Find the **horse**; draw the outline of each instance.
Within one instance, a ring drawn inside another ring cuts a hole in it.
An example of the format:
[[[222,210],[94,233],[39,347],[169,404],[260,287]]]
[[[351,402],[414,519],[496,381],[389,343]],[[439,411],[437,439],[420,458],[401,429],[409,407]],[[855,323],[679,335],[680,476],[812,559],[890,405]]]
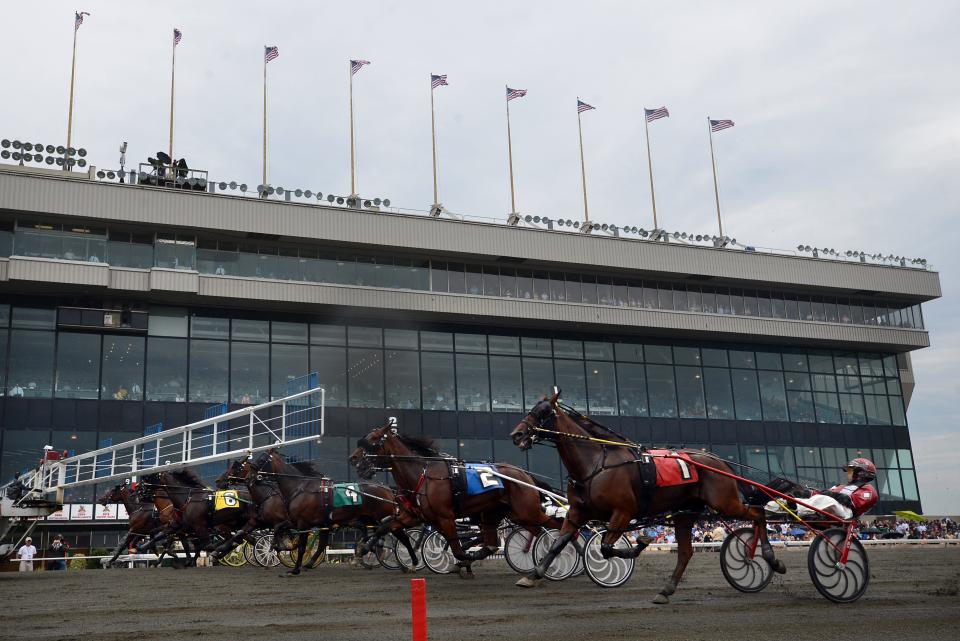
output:
[[[569,475],[567,493],[570,506],[557,539],[541,563],[529,574],[516,582],[519,587],[533,587],[540,581],[554,559],[582,526],[593,520],[608,522],[601,544],[602,557],[635,558],[650,543],[649,539],[642,538],[633,549],[617,550],[614,545],[632,521],[672,513],[678,548],[677,564],[670,578],[654,599],[654,603],[665,604],[675,592],[693,552],[692,528],[705,504],[722,516],[750,521],[756,524],[763,558],[776,573],[785,573],[785,566],[775,555],[767,537],[763,508],[746,505],[741,499],[737,480],[710,470],[734,474],[727,463],[715,455],[697,450],[679,450],[693,462],[693,466],[677,455],[678,467],[692,477],[687,467],[696,467],[696,481],[645,490],[639,464],[643,459],[642,452],[625,438],[576,413],[577,421],[558,402],[559,390],[549,400],[544,396],[511,432],[512,442],[523,451],[544,440],[554,441]]]
[[[142,503],[148,503],[152,502],[160,527],[154,530],[152,536],[146,541],[137,546],[138,551],[148,550],[175,537],[181,541],[186,558],[186,565],[195,565],[199,556],[199,547],[191,560],[189,539],[185,536],[178,533],[180,528],[180,512],[172,499],[171,488],[162,484],[159,474],[153,473],[142,477],[136,485],[135,493],[138,501]]]
[[[115,550],[113,555],[105,565],[111,566],[137,537],[151,537],[162,526],[152,502],[141,500],[135,491],[135,486],[128,481],[111,488],[98,499],[98,503],[104,505],[121,502],[125,507],[128,515],[128,531],[124,539]],[[157,564],[159,564],[166,552],[166,549],[158,555]],[[176,559],[176,554],[171,551],[171,556]]]
[[[455,490],[452,471],[463,472],[463,463],[439,452],[431,439],[398,434],[395,419],[391,418],[383,425],[375,428],[359,441],[349,460],[356,467],[361,478],[371,478],[380,463],[387,463],[398,486],[406,495],[405,502],[418,513],[421,520],[434,526],[447,541],[455,558],[462,578],[473,578],[472,564],[499,550],[498,526],[504,517],[533,533],[544,527],[558,528],[561,521],[544,513],[538,488],[551,489],[526,471],[511,464],[497,463],[489,464],[505,477],[502,487],[471,496],[463,496]],[[457,532],[457,519],[465,517],[480,523],[484,546],[478,551],[471,553],[464,551]]]
[[[292,528],[298,535],[298,555],[295,567],[287,572],[286,576],[299,576],[309,533],[312,528],[319,528],[318,546],[310,565],[323,553],[327,545],[331,529],[344,526],[361,527],[373,527],[394,516],[396,503],[394,492],[388,487],[373,483],[360,483],[355,505],[334,508],[334,486],[331,480],[316,471],[308,461],[295,464],[287,463],[277,449],[269,449],[251,464],[257,475],[270,474],[275,478],[279,489],[286,501],[289,520],[275,528],[275,542],[281,533]],[[403,529],[398,527],[392,532],[408,550],[415,562],[417,558],[412,544]],[[269,473],[263,470],[269,466]]]

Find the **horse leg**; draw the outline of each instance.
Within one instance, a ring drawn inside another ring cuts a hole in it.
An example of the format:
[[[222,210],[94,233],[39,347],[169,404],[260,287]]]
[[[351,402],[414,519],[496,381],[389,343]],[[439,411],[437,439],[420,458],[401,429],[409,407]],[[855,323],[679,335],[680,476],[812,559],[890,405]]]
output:
[[[379,557],[380,548],[382,547],[382,539],[386,533],[392,530],[397,516],[388,516],[381,520],[380,524],[373,533],[366,536],[361,540],[357,547],[356,554],[359,558],[369,551],[375,551]]]
[[[769,541],[767,533],[765,515],[762,507],[750,507],[739,503],[730,515],[734,517],[752,521],[755,525],[760,544],[762,558],[766,561],[775,572],[779,574],[786,574],[786,568],[782,561],[777,559],[772,546]]]
[[[637,557],[652,541],[649,537],[643,536],[638,539],[636,546],[626,550],[618,550],[614,546],[629,525],[631,514],[626,512],[615,512],[608,523],[608,527],[601,540],[600,554],[605,560],[613,557],[629,559]]]
[[[133,531],[129,531],[124,539],[118,546],[115,550],[111,558],[106,562],[106,567],[111,567],[112,565],[123,551],[127,549],[127,547],[134,536]]]
[[[661,604],[669,604],[669,597],[674,593],[693,554],[692,537],[692,527],[694,519],[690,517],[680,517],[674,521],[675,536],[678,547],[678,554],[677,563],[671,577],[654,599],[652,603]]]
[[[580,527],[571,520],[571,513],[575,510],[571,509],[563,523],[559,535],[552,545],[546,556],[542,560],[540,564],[528,575],[521,578],[514,585],[528,588],[535,587],[538,583],[545,575],[547,570],[555,559],[567,544],[573,539]]]
[[[319,532],[317,540],[317,549],[311,557],[306,565],[306,569],[312,569],[320,557],[324,552],[328,544],[329,532]]]
[[[402,543],[407,550],[411,557],[413,567],[409,569],[405,567],[402,568],[404,572],[409,571],[414,571],[415,573],[419,561],[412,542],[403,527],[394,528],[393,534],[401,544]]]
[[[298,576],[301,571],[303,559],[304,558],[309,531],[299,533],[298,538],[297,554],[294,568],[279,576],[282,577],[291,577]]]
[[[463,549],[459,536],[455,519],[452,516],[444,519],[439,520],[438,529],[447,541],[454,556],[457,562],[460,577],[464,579],[471,579],[475,578],[471,567],[474,559],[467,553]]]

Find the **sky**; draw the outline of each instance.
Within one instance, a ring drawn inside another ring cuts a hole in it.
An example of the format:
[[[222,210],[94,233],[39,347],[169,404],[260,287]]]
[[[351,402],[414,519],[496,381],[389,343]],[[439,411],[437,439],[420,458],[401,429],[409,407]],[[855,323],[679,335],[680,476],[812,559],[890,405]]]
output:
[[[954,403],[960,396],[960,339],[957,270],[960,265],[960,81],[959,3],[953,2],[604,2],[600,1],[372,2],[172,0],[156,3],[45,0],[7,4],[0,30],[7,54],[0,66],[0,136],[63,144],[66,134],[74,9],[90,12],[78,34],[73,141],[97,167],[117,168],[119,143],[128,141],[128,166],[168,146],[172,28],[183,31],[176,68],[175,153],[216,180],[261,183],[264,45],[279,46],[280,57],[268,65],[269,183],[336,194],[350,193],[348,59],[372,61],[354,77],[358,193],[413,210],[428,210],[432,200],[429,73],[447,74],[450,84],[435,91],[441,202],[453,213],[503,220],[510,209],[504,85],[530,91],[510,104],[517,208],[522,213],[578,220],[583,214],[576,106],[577,96],[597,108],[581,116],[591,219],[603,222],[652,228],[642,108],[667,106],[671,117],[650,124],[659,223],[666,229],[715,234],[716,220],[706,118],[731,118],[737,126],[714,135],[725,231],[743,244],[784,250],[804,244],[926,258],[940,274],[944,297],[923,307],[932,346],[912,354],[917,384],[908,415],[924,510],[929,514],[960,514],[960,471]]]

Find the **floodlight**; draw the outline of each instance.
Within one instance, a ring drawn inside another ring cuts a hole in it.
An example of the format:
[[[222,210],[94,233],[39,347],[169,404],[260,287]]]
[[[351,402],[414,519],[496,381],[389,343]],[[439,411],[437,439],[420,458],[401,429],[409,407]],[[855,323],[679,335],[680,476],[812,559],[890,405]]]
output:
[[[579,221],[574,221],[573,224],[574,228],[579,228],[580,226],[580,225]]]
[[[85,148],[81,148],[77,150],[77,156],[78,154],[81,158],[86,156],[87,155],[87,151]]]
[[[280,187],[276,187],[274,191],[277,195],[283,196],[285,192],[284,188]]]
[[[313,197],[313,194],[311,190],[305,190],[303,193],[304,196],[309,199]]]
[[[277,190],[271,186],[269,186],[268,185],[267,190],[268,195],[272,195],[276,193]]]
[[[12,159],[15,161],[20,161],[22,157],[20,153],[15,151],[12,155]]]
[[[240,191],[242,192],[246,192],[248,188],[248,186],[244,183],[239,186]],[[234,185],[236,183],[231,183],[231,185]]]
[[[524,218],[525,221],[529,223],[530,222],[532,222],[532,216],[530,215],[525,215]]]
[[[303,190],[299,189],[296,189],[294,193],[297,197],[302,197],[304,193]]]
[[[116,178],[116,176],[114,172],[112,171],[108,171],[107,174],[108,179],[112,180]]]
[[[232,190],[236,189],[238,185],[237,184],[235,181],[231,181],[228,185],[228,187]]]
[[[222,182],[217,183],[217,187],[222,191],[225,191],[227,188],[227,183],[220,181]]]
[[[1,140],[0,141],[0,148],[1,146],[4,150],[5,149],[9,148],[11,144],[11,141],[7,139],[3,139]]]
[[[390,200],[388,199],[383,199],[383,204],[385,207],[389,207],[390,205]]]
[[[609,227],[610,231],[614,232],[614,233],[618,232],[618,227],[615,225],[610,225]]]
[[[368,208],[372,206],[372,201],[370,200],[364,200],[363,202],[363,206]]]
[[[56,159],[52,156],[47,156],[44,162],[48,165],[53,165]]]
[[[45,150],[47,154],[53,154],[56,150],[56,148],[52,145],[46,145]]]
[[[257,186],[257,192],[261,194],[265,191],[265,186],[261,184]]]
[[[66,149],[64,146],[60,145],[56,147],[56,153],[62,156],[66,153]]]
[[[327,201],[331,203],[333,203],[334,202],[336,198],[334,195],[330,194],[327,197]]]
[[[71,147],[67,148],[67,154],[68,156],[72,156],[76,155],[76,149]],[[162,153],[163,152],[158,152],[158,158]]]
[[[602,224],[601,226],[601,230],[603,231],[607,231],[609,228],[608,224]]]
[[[345,203],[345,199],[342,197],[337,197],[336,200],[337,204],[342,205]]]
[[[96,176],[101,179],[105,178],[105,172],[102,170],[98,170]]]
[[[565,220],[561,219],[557,221],[558,226],[563,227],[561,226],[565,226],[566,222]]]
[[[78,160],[77,163],[79,167],[85,167],[87,163],[88,162],[84,159],[82,158]]]
[[[14,140],[12,143],[12,147],[17,150],[21,149],[23,145],[19,140]]]
[[[380,198],[374,198],[373,202],[375,206],[380,206],[382,202]]]
[[[679,232],[675,232],[677,231],[673,232],[673,237],[676,238],[674,239],[679,238]]]
[[[352,208],[357,206],[358,202],[358,198],[350,196],[346,200],[346,202],[347,206]]]
[[[24,143],[22,148],[26,151],[30,153],[33,149],[33,145],[31,143],[27,142],[25,143]]]
[[[534,216],[533,221],[535,223],[539,224],[541,221],[541,217],[539,216]]]

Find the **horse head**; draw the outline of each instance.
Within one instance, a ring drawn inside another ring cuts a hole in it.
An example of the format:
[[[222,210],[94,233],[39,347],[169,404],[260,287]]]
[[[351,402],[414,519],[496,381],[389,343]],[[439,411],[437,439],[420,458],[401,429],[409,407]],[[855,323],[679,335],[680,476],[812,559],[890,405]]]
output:
[[[125,497],[124,494],[129,491],[130,482],[129,479],[124,482],[113,487],[108,490],[99,498],[97,502],[102,505],[106,505],[110,503],[121,503],[125,501]]]
[[[554,388],[554,393],[549,399],[546,395],[536,404],[512,431],[510,436],[515,446],[522,450],[530,449],[536,443],[546,438],[542,430],[553,430],[557,414],[557,404],[560,393],[560,389]]]
[[[391,417],[382,425],[374,428],[365,436],[358,440],[358,445],[349,458],[350,463],[356,468],[360,478],[367,480],[373,477],[377,470],[379,461],[383,454],[384,446],[389,438],[397,435],[397,421],[395,417]]]
[[[244,480],[242,473],[242,468],[244,459],[238,459],[229,463],[226,470],[215,480],[214,484],[217,489],[222,490],[229,488],[233,484]]]

